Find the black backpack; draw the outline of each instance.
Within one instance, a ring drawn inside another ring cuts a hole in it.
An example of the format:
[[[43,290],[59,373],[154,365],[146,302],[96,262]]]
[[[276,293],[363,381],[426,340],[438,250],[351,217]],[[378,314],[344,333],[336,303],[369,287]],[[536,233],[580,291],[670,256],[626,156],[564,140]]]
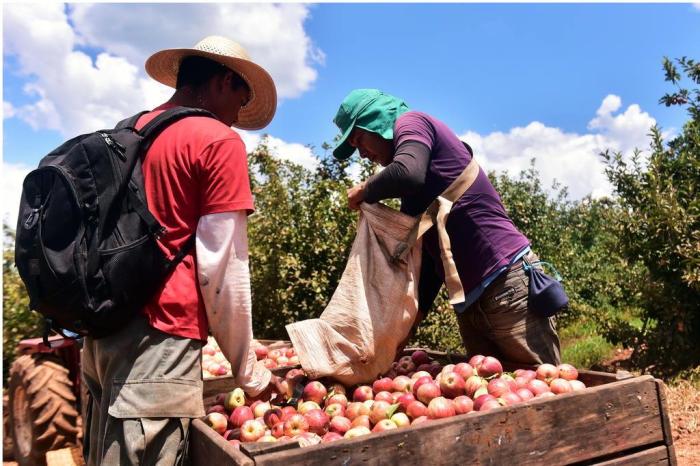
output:
[[[157,135],[170,124],[185,117],[194,115],[214,117],[211,113],[200,109],[177,107],[163,112],[137,132],[134,126],[143,112],[121,122],[112,130],[104,130],[75,137],[51,152],[40,161],[39,167],[28,174],[24,180],[16,234],[15,263],[30,297],[30,307],[43,315],[46,323],[45,340],[51,328],[64,334],[63,329],[82,335],[100,338],[116,332],[138,313],[163,283],[169,273],[194,245],[194,234],[189,238],[181,250],[169,261],[158,244],[158,239],[166,231],[148,210],[140,161]]]

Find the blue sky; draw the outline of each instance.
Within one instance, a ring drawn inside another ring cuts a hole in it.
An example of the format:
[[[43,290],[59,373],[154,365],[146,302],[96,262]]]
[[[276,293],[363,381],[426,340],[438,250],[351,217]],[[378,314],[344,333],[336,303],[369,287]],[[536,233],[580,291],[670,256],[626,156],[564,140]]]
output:
[[[656,122],[669,132],[677,131],[687,118],[683,110],[660,107],[657,99],[672,88],[663,81],[662,56],[700,58],[700,7],[687,4],[358,4],[213,5],[135,4],[47,6],[4,5],[3,102],[3,186],[4,203],[12,205],[22,176],[41,156],[73,134],[114,124],[119,117],[156,104],[170,96],[167,89],[148,80],[141,66],[146,56],[160,48],[189,46],[208,34],[227,35],[247,47],[253,57],[272,72],[281,94],[276,118],[265,131],[275,138],[278,155],[313,167],[314,155],[302,146],[330,141],[337,134],[331,120],[342,97],[356,87],[377,87],[404,98],[412,108],[434,114],[473,145],[487,168],[518,173],[534,155],[545,180],[558,179],[571,187],[572,197],[609,194],[597,153],[607,147],[626,152],[646,146],[648,126]],[[259,141],[260,134],[245,134],[249,147]]]

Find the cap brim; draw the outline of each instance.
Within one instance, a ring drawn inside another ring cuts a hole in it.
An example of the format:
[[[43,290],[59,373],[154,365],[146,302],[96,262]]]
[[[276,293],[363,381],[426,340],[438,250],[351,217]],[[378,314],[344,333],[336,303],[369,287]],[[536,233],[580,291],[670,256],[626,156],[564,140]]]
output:
[[[240,75],[250,87],[252,95],[250,102],[239,112],[238,120],[233,126],[243,129],[250,130],[262,129],[270,123],[276,111],[277,101],[276,89],[273,79],[266,70],[251,61],[240,58],[229,57],[194,49],[168,49],[156,53],[149,57],[145,64],[146,71],[155,80],[170,87],[176,88],[177,76],[180,64],[183,58],[187,56],[201,56],[222,64]]]
[[[343,160],[347,159],[355,152],[356,148],[350,145],[347,140],[355,126],[355,121],[353,121],[346,131],[342,136],[339,142],[333,151],[333,155],[336,159]]]

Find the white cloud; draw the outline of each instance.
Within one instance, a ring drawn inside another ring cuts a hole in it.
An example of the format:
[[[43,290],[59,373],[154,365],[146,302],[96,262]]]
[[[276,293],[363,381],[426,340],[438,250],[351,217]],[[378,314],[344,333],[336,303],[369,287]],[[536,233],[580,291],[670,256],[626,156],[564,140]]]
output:
[[[278,158],[291,161],[308,169],[313,170],[319,166],[319,160],[314,156],[310,147],[297,143],[290,143],[276,137],[268,135],[266,142],[271,154]],[[262,142],[262,138],[260,134],[243,131],[239,131],[244,142],[248,152],[250,152]]]
[[[21,164],[16,164],[4,162],[2,166],[2,186],[0,189],[2,193],[2,216],[3,222],[7,224],[14,229],[17,223],[17,219],[21,194],[23,179],[29,172],[31,168]]]
[[[3,118],[12,118],[15,114],[15,109],[13,105],[9,102],[5,101],[3,101]]]
[[[498,172],[505,171],[514,176],[528,167],[532,158],[536,158],[536,166],[545,187],[549,187],[555,179],[568,187],[570,196],[577,200],[589,194],[598,197],[611,194],[612,190],[603,171],[604,167],[599,154],[606,149],[621,151],[628,157],[635,148],[646,150],[649,145],[648,131],[656,121],[636,104],[631,105],[621,113],[617,113],[622,107],[621,98],[610,94],[602,102],[595,116],[588,124],[589,134],[568,133],[554,127],[549,127],[540,122],[533,122],[524,127],[516,127],[506,133],[498,132],[483,135],[470,131],[460,136],[474,148],[477,158],[484,168]]]
[[[693,6],[695,9],[700,11],[700,3],[693,3]]]
[[[18,72],[29,80],[23,91],[36,100],[26,105],[11,104],[15,115],[36,128],[54,129],[66,136],[112,125],[125,116],[166,101],[172,90],[146,77],[143,64],[147,56],[161,48],[190,47],[206,35],[221,34],[238,40],[246,47],[253,58],[268,70],[276,81],[280,98],[296,97],[311,87],[317,76],[314,66],[323,62],[323,53],[314,47],[303,28],[310,10],[306,5],[236,4],[77,4],[68,8],[56,3],[28,4],[13,3],[4,7],[4,33],[5,53],[16,56],[19,66]],[[94,61],[83,51],[85,46],[101,51]]]

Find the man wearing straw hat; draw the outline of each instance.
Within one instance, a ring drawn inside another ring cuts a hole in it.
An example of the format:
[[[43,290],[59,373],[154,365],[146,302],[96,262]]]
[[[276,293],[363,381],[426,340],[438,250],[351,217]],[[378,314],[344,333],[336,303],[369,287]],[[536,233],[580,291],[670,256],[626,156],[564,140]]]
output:
[[[93,399],[84,422],[87,464],[181,464],[185,456],[190,420],[204,415],[201,368],[201,350],[210,328],[230,364],[236,382],[251,396],[264,397],[279,389],[280,381],[258,362],[250,345],[252,337],[251,303],[247,240],[247,217],[254,209],[250,188],[245,145],[231,126],[243,129],[261,129],[271,121],[276,109],[276,90],[273,80],[263,68],[251,61],[243,47],[224,37],[209,36],[190,49],[170,49],[155,53],[146,61],[146,70],[153,79],[176,89],[169,101],[141,117],[136,127],[141,128],[161,112],[177,106],[207,109],[216,117],[190,116],[171,124],[156,139],[147,152],[142,166],[149,209],[167,230],[160,242],[168,252],[177,251],[195,233],[195,251],[190,251],[145,308],[142,316],[114,335],[97,340],[86,337],[83,352],[83,376]]]

